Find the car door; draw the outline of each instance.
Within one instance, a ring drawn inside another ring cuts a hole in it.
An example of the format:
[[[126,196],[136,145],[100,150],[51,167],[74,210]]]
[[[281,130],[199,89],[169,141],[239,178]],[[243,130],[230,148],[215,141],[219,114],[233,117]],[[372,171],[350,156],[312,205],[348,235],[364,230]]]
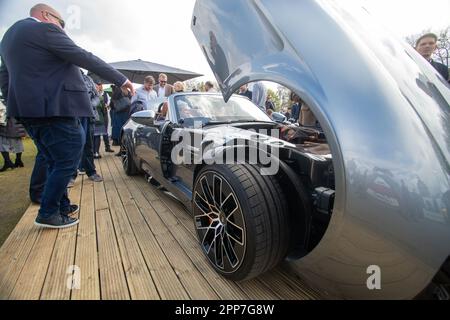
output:
[[[181,98],[186,94],[178,94],[168,97],[168,103],[169,106],[165,124],[161,127],[158,135],[152,133],[146,138],[152,146],[151,150],[146,153],[153,152],[154,156],[146,155],[146,157],[154,159],[153,167],[159,165],[158,173],[163,177],[159,182],[176,195],[182,202],[189,202],[191,198],[191,193],[193,173],[195,167],[194,154],[198,154],[200,148],[195,149],[194,142],[194,136],[201,137],[202,130],[195,129],[180,120],[176,107],[176,99]],[[154,148],[158,144],[161,146],[156,154]]]
[[[161,144],[161,131],[166,121],[155,121],[153,125],[146,125],[138,124],[134,132],[135,148],[135,152],[138,158],[140,158],[142,162],[141,166],[145,172],[156,178],[162,179],[163,176],[161,168],[159,153]],[[159,101],[155,101],[155,106],[160,104],[163,102]],[[153,109],[157,110],[157,106]]]

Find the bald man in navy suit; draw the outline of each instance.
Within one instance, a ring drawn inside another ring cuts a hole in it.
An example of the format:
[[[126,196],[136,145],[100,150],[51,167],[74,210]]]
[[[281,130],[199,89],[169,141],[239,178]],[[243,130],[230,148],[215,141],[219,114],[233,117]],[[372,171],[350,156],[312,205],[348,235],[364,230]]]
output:
[[[87,90],[80,73],[80,67],[88,70],[113,83],[134,93],[133,85],[126,77],[99,58],[76,45],[63,30],[65,24],[61,16],[56,10],[45,4],[39,4],[30,9],[30,17],[17,22],[5,33],[1,45],[0,85],[3,95],[7,100],[7,112],[9,117],[13,117],[23,123],[48,165],[48,175],[41,201],[41,206],[35,222],[38,226],[49,228],[64,228],[76,225],[79,221],[69,216],[78,210],[78,206],[70,204],[67,194],[67,185],[78,165],[85,141],[85,136],[79,118],[94,116]]]

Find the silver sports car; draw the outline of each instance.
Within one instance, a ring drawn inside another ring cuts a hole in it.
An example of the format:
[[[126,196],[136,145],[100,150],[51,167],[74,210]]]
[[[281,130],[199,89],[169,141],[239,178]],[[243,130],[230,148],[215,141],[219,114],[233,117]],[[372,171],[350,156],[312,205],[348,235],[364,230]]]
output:
[[[448,83],[412,48],[380,26],[362,9],[330,0],[229,0],[196,0],[191,27],[217,80],[226,102],[243,84],[259,81],[273,81],[291,89],[310,107],[324,132],[332,166],[309,166],[310,172],[301,171],[301,158],[291,159],[289,154],[281,153],[282,165],[290,175],[274,176],[255,181],[259,191],[265,190],[266,210],[273,210],[265,217],[280,216],[280,211],[288,210],[287,217],[297,223],[272,222],[272,229],[251,229],[265,239],[272,252],[260,247],[262,258],[256,253],[233,269],[232,258],[225,265],[238,279],[256,275],[259,271],[267,269],[287,254],[290,269],[332,298],[407,299],[415,297],[427,287],[438,298],[448,298],[450,239],[450,91]],[[215,183],[229,189],[231,184],[223,181],[234,168],[227,171],[201,171],[202,180],[195,180],[194,189],[198,188],[198,210],[219,212],[218,216],[210,214],[197,219],[198,226],[210,226],[212,222],[222,223],[223,203],[218,203],[210,193]],[[296,188],[295,206],[283,197],[274,194],[287,184]],[[317,151],[306,151],[302,141],[300,148],[305,159],[316,159],[318,163],[326,158]],[[311,182],[316,173],[321,179],[330,178],[324,188],[318,189]],[[296,237],[300,245],[297,251],[290,245],[287,253],[286,234]],[[214,256],[209,255],[210,261],[220,273],[225,274]],[[236,174],[256,175],[248,168]],[[259,259],[268,259],[269,263],[261,269]],[[201,243],[205,234],[204,229],[198,229]],[[250,187],[249,181],[241,181],[245,188]],[[202,247],[208,256],[210,245]],[[243,234],[230,227],[235,236]],[[220,253],[233,250],[226,247]],[[245,258],[241,251],[236,255]]]

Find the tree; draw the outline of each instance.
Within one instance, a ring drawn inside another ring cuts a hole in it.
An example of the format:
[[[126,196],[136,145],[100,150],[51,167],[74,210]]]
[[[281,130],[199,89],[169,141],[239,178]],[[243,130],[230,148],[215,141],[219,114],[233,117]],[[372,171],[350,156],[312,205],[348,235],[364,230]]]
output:
[[[439,57],[440,61],[448,67],[449,66],[450,54],[450,27],[447,27],[447,29],[443,30],[439,33],[439,40],[438,42],[436,56]]]
[[[280,107],[281,109],[286,108],[286,109],[290,107],[292,105],[290,97],[291,97],[291,90],[283,86],[279,85],[277,88],[278,98],[279,96],[280,102]]]
[[[281,104],[279,96],[272,89],[268,89],[267,92],[267,99],[269,99],[270,98],[273,103],[275,107],[275,111],[279,111],[281,107]]]
[[[439,31],[434,33],[438,36],[437,49],[433,57],[436,60],[448,66],[450,61],[450,26],[445,29]],[[420,37],[421,35],[432,32],[430,28],[418,34],[411,35],[407,37],[406,36],[406,40],[411,46],[415,47],[416,42]]]
[[[199,80],[194,78],[194,79],[187,80],[183,83],[185,83],[186,91],[189,92],[193,90],[194,89],[201,91],[201,90],[204,86],[204,83],[199,81]]]

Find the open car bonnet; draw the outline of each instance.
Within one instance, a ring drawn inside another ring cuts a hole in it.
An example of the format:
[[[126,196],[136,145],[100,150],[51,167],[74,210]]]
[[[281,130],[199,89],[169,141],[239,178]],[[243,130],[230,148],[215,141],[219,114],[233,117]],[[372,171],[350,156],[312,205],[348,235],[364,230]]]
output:
[[[382,27],[362,8],[343,1],[323,0],[285,1],[255,0],[213,1],[198,0],[193,13],[192,29],[217,80],[226,100],[243,84],[259,80],[267,80],[286,85],[301,95],[306,101],[321,108],[315,112],[328,114],[328,121],[338,113],[346,118],[359,109],[368,119],[370,110],[382,108],[390,113],[406,108],[413,108],[419,115],[422,122],[428,127],[448,162],[450,153],[450,119],[449,112],[450,92],[448,83],[411,47]]]

